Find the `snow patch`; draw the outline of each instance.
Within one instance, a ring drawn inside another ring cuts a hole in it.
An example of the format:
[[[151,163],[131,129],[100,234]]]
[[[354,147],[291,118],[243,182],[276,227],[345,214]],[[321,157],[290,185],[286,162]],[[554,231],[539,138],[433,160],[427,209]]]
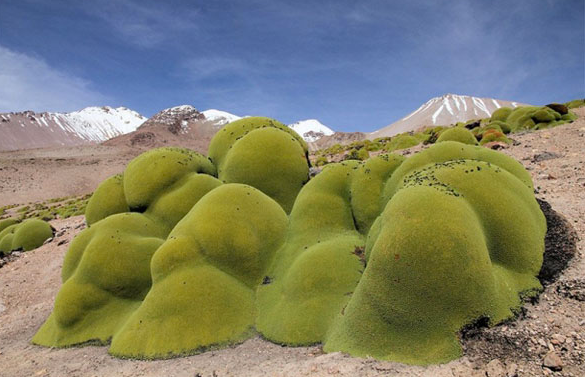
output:
[[[451,115],[454,115],[453,111],[451,107],[448,99],[446,97],[443,101],[443,103],[448,111]]]
[[[433,124],[436,124],[436,119],[439,114],[444,108],[444,104],[442,104],[435,112],[432,116],[432,120]]]
[[[224,111],[213,109],[209,109],[202,112],[207,120],[211,121],[220,125],[224,125],[243,118],[241,117]]]
[[[305,141],[309,142],[313,142],[319,139],[323,136],[331,135],[335,132],[315,119],[307,119],[290,124],[289,127],[301,136]]]

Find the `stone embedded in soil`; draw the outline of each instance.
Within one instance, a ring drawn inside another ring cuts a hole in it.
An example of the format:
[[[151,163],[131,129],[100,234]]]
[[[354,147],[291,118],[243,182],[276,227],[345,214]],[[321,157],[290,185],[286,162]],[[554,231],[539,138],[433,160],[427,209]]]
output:
[[[561,358],[555,351],[551,351],[546,354],[546,355],[543,361],[543,366],[548,368],[554,371],[558,371],[562,370],[563,366],[563,363]]]
[[[486,373],[488,377],[506,377],[507,374],[506,369],[502,362],[498,359],[494,359],[489,362],[486,367]]]
[[[547,160],[554,159],[562,157],[562,155],[552,152],[545,151],[545,152],[537,154],[534,155],[531,160],[533,162],[539,162]]]

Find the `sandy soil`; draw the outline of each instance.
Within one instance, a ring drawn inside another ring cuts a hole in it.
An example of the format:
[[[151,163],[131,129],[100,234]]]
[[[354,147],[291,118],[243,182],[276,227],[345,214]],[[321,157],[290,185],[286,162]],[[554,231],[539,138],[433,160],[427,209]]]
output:
[[[556,280],[547,286],[537,302],[527,303],[519,319],[490,329],[474,329],[463,336],[464,357],[447,364],[423,367],[351,357],[340,353],[324,354],[319,347],[283,347],[255,338],[235,347],[183,358],[160,361],[137,361],[116,359],[109,356],[106,347],[91,347],[64,349],[49,349],[31,345],[30,339],[49,314],[60,285],[60,273],[63,257],[71,240],[84,226],[82,216],[51,222],[57,230],[55,238],[37,250],[21,254],[0,268],[0,376],[283,376],[503,376],[585,376],[585,261],[583,257],[585,238],[585,109],[578,109],[579,121],[549,130],[513,136],[517,144],[502,151],[520,160],[533,176],[538,198],[548,201],[553,209],[563,215],[578,235],[576,255]],[[101,179],[122,169],[130,154],[97,149],[91,157],[82,151],[66,150],[66,160],[89,161],[93,157],[100,162],[89,166],[91,181],[86,173],[80,183],[74,183],[84,168],[58,169],[62,151],[44,151],[0,154],[0,205],[67,195],[59,189],[77,184],[90,192]],[[18,170],[18,174],[5,173],[5,161],[10,161]],[[546,358],[546,364],[554,364],[563,369],[556,371],[542,365]],[[24,162],[27,158],[35,158],[34,164]]]
[[[142,150],[120,147],[95,146],[41,149],[10,152],[0,152],[0,206],[11,204],[21,204],[40,201],[53,198],[91,193],[101,181],[110,176],[122,172],[127,162],[143,151]]]

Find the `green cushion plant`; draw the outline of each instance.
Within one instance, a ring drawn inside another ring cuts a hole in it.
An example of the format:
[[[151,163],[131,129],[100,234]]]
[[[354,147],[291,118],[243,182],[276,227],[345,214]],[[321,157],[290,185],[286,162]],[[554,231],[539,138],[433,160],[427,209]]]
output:
[[[471,131],[463,127],[453,127],[448,129],[441,133],[436,142],[453,141],[457,141],[466,144],[473,145],[477,145],[478,143],[476,138]]]
[[[0,254],[8,254],[15,250],[20,250],[27,251],[35,249],[42,245],[45,241],[53,236],[53,229],[48,222],[38,219],[29,219],[19,223],[12,219],[8,219],[0,222],[0,226],[3,228],[0,232]]]
[[[482,317],[494,325],[512,317],[521,308],[521,295],[534,295],[541,287],[537,277],[542,261],[546,223],[533,194],[532,178],[519,162],[493,150],[446,140],[407,158],[393,154],[329,164],[309,182],[305,144],[281,124],[267,118],[249,118],[244,122],[233,122],[217,134],[210,146],[210,159],[187,150],[163,149],[149,151],[130,162],[122,177],[103,184],[91,200],[92,224],[75,238],[64,260],[61,286],[53,312],[33,339],[34,344],[62,347],[91,342],[111,344],[109,352],[115,356],[135,358],[163,358],[196,353],[241,342],[258,332],[266,339],[285,345],[323,344],[325,350],[416,364],[446,362],[461,355],[457,332]],[[400,135],[395,144],[421,142],[415,135]],[[101,198],[108,189],[115,193],[112,203]],[[504,134],[494,127],[484,134]]]

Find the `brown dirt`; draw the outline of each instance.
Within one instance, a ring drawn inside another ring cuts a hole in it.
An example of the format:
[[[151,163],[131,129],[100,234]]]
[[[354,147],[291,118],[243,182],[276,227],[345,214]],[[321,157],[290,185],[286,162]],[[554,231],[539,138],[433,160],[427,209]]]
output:
[[[101,181],[112,175],[122,172],[125,166],[130,160],[142,151],[130,148],[98,146],[90,146],[62,148],[36,149],[12,152],[0,152],[0,206],[36,202],[53,198],[91,193]]]
[[[188,357],[161,361],[137,361],[116,359],[109,356],[106,347],[91,347],[64,349],[49,349],[31,345],[29,341],[50,312],[60,284],[60,273],[63,257],[71,240],[83,227],[83,217],[51,221],[58,233],[53,241],[10,261],[0,269],[0,376],[280,376],[507,376],[585,376],[585,261],[583,254],[585,243],[585,155],[582,150],[585,139],[585,108],[575,110],[581,116],[576,122],[549,130],[513,135],[517,144],[502,151],[521,161],[533,176],[538,198],[548,202],[556,212],[563,215],[555,220],[555,224],[570,224],[576,233],[578,240],[566,232],[559,232],[547,242],[547,248],[564,248],[576,241],[577,252],[557,278],[548,284],[538,301],[526,304],[518,320],[489,329],[477,328],[466,332],[463,340],[464,356],[448,364],[422,367],[352,357],[339,353],[323,354],[319,347],[282,347],[256,337],[235,347]],[[28,152],[11,156],[10,161],[20,161],[18,175],[0,173],[0,205],[28,201],[32,192],[44,199],[67,194],[59,190],[84,169],[50,170],[59,165],[52,161],[32,168],[25,162]],[[111,175],[101,170],[120,170],[130,157],[122,153],[108,158],[108,151],[92,156],[72,150],[66,157],[86,162],[97,155],[101,161],[93,167],[92,174]],[[544,359],[553,350],[563,362],[562,370],[554,372],[542,365]],[[57,152],[40,151],[33,155],[35,159],[59,159]],[[88,179],[87,174],[83,181],[90,192],[102,178]],[[5,154],[0,154],[0,164],[6,160]],[[44,197],[43,184],[50,189]],[[5,187],[14,188],[15,192],[5,192]],[[35,174],[41,174],[39,188]],[[27,180],[25,171],[33,176]]]

